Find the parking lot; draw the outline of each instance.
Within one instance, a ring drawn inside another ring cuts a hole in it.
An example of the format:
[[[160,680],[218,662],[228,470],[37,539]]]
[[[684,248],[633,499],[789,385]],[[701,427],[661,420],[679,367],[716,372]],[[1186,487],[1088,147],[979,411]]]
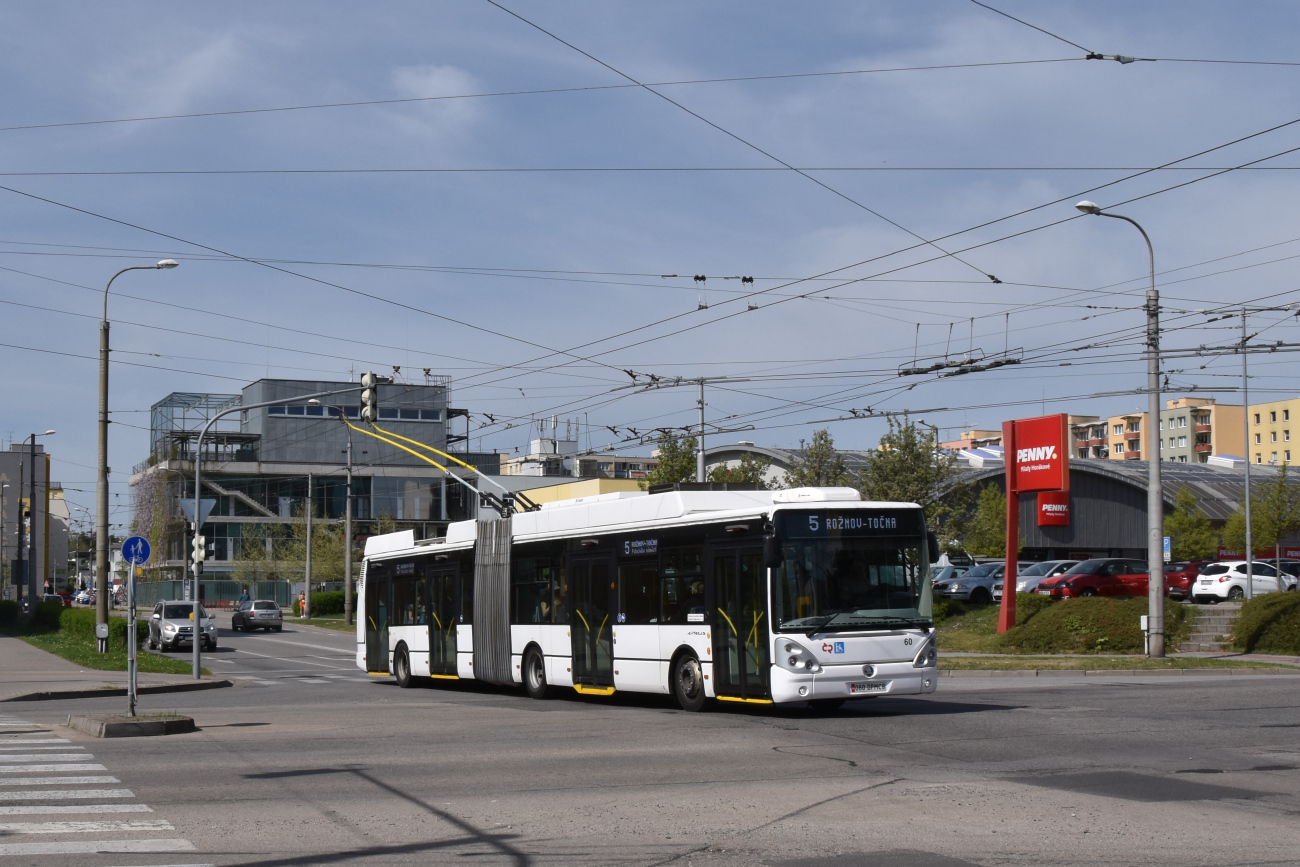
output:
[[[69,712],[119,709],[120,701],[104,699],[5,705],[7,738],[67,737],[70,749],[86,749],[148,814],[113,818],[145,824],[104,822],[104,816],[28,815],[5,835],[4,845],[111,844],[122,854],[50,853],[22,863],[62,865],[518,864],[919,865],[992,864],[1290,864],[1300,849],[1300,676],[945,679],[934,697],[859,700],[826,715],[798,707],[682,713],[666,698],[620,695],[533,702],[520,693],[452,682],[401,691],[387,678],[368,678],[351,665],[351,635],[297,626],[291,619],[280,634],[221,632],[220,651],[204,663],[237,683],[232,689],[146,697],[143,710],[179,710],[196,716],[201,732],[164,738],[96,741],[59,726]],[[30,823],[93,818],[94,833],[33,833]],[[114,788],[69,782],[57,790]]]

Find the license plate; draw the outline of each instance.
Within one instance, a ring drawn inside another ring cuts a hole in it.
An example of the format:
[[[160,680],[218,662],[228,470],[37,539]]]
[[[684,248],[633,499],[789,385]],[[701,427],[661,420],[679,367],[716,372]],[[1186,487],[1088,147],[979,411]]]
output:
[[[860,683],[849,683],[849,690],[850,694],[877,692],[881,692],[885,691],[887,684],[882,682],[878,683],[858,682]]]
[[[1051,590],[1041,589],[1036,591],[1039,595],[1051,595]]]

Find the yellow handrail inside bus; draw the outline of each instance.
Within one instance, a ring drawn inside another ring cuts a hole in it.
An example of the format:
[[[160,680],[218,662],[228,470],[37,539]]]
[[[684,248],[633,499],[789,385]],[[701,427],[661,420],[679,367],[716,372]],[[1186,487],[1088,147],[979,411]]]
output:
[[[727,622],[731,627],[734,635],[738,638],[738,632],[734,624],[722,608],[718,608],[719,613],[727,620]]]

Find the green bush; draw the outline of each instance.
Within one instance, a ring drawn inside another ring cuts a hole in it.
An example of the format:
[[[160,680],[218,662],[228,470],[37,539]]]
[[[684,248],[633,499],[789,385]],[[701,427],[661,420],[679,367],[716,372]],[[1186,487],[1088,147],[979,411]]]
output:
[[[96,611],[89,608],[63,608],[60,614],[57,627],[59,631],[73,638],[91,641],[95,640]],[[126,647],[128,631],[128,623],[125,617],[109,617],[109,638],[110,646]],[[148,621],[144,619],[137,619],[137,645],[148,636]]]
[[[344,613],[344,591],[325,591],[314,593],[311,598],[310,612],[313,617],[321,616],[340,615]]]
[[[37,602],[34,619],[35,625],[39,628],[49,630],[58,630],[60,623],[60,618],[65,608],[62,601]]]
[[[1233,643],[1236,648],[1250,652],[1272,653],[1288,655],[1300,655],[1300,593],[1285,592],[1263,594],[1243,604],[1234,628]]]
[[[1148,600],[1142,597],[1126,598],[1080,598],[1061,601],[1040,597],[1031,602],[1026,595],[1018,595],[1018,601],[1025,600],[1025,616],[1017,618],[1018,625],[1003,636],[1002,642],[1008,652],[1026,653],[1113,654],[1140,653],[1144,651],[1144,636],[1140,628],[1140,617],[1148,613]],[[1190,631],[1188,609],[1180,603],[1166,600],[1166,647],[1174,648]]]
[[[12,625],[16,622],[19,612],[19,608],[18,603],[14,600],[0,600],[0,627],[7,627]]]

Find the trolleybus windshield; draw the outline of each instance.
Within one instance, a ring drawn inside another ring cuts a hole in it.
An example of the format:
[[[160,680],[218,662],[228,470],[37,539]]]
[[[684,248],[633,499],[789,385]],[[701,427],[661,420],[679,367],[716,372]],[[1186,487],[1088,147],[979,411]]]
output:
[[[926,538],[922,513],[918,510],[781,510],[775,520],[780,559],[772,564],[772,621],[778,631],[796,632],[932,626],[932,596],[926,574]]]

